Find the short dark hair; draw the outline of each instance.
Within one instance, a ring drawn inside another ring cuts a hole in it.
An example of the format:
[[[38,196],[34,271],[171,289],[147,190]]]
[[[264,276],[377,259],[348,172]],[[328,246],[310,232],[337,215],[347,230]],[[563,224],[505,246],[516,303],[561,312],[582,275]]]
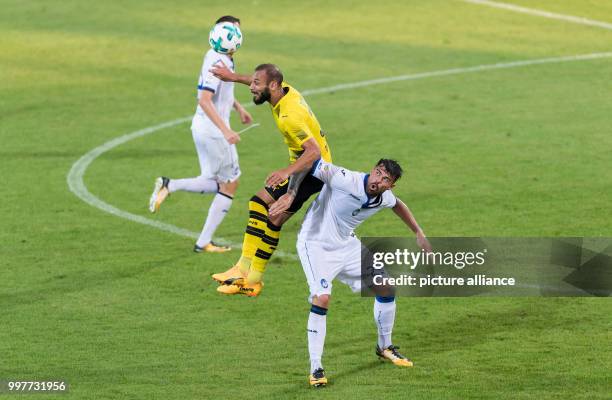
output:
[[[216,24],[218,24],[224,22],[236,23],[240,24],[240,19],[236,17],[230,15],[226,15],[219,18],[215,23]]]
[[[269,82],[274,81],[281,85],[284,80],[284,76],[278,66],[274,64],[259,64],[255,69],[255,71],[265,71],[267,77]]]
[[[395,160],[389,159],[380,159],[376,165],[377,166],[383,166],[384,168],[394,180],[395,181],[399,180],[401,178],[403,171],[401,167]]]

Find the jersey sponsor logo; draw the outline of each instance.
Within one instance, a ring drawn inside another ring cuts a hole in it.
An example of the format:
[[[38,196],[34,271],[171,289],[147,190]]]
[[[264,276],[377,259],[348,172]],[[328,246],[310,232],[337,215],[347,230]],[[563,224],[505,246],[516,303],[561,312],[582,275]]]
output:
[[[328,283],[325,279],[321,279],[320,283],[323,288],[328,288],[329,284]]]

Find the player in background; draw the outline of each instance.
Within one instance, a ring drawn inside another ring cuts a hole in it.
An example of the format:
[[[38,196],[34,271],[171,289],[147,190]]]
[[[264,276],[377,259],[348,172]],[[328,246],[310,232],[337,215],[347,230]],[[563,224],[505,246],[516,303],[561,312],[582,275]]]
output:
[[[277,66],[272,64],[260,64],[252,76],[239,75],[223,67],[215,66],[213,72],[224,80],[241,82],[249,85],[255,104],[269,103],[276,124],[284,139],[289,151],[289,166],[269,174],[263,188],[249,201],[249,218],[246,228],[241,256],[235,265],[226,272],[214,274],[212,278],[223,284],[216,289],[221,293],[228,294],[245,294],[249,296],[258,296],[263,286],[262,277],[267,264],[278,244],[282,225],[296,212],[311,195],[319,192],[323,184],[320,180],[314,178],[308,173],[316,160],[321,159],[331,163],[331,154],[324,134],[317,119],[300,93],[294,88],[284,82],[283,74]],[[268,214],[269,206],[280,202],[283,211],[272,217]],[[290,192],[292,197],[283,196]]]
[[[197,97],[198,102],[191,126],[192,134],[198,156],[200,167],[200,176],[182,179],[156,178],[155,187],[150,199],[149,210],[153,213],[157,212],[164,201],[172,192],[185,191],[197,193],[215,193],[202,231],[194,246],[194,252],[229,252],[230,247],[215,244],[212,240],[213,235],[229,210],[238,186],[238,179],[241,173],[235,144],[240,140],[239,135],[231,129],[229,122],[232,107],[238,112],[242,123],[247,124],[252,123],[252,117],[234,97],[234,83],[220,80],[208,71],[215,65],[223,65],[232,70],[234,69],[233,55],[242,42],[242,35],[239,28],[240,20],[232,16],[223,16],[217,20],[211,34],[210,41],[211,49],[205,54],[198,83]],[[225,40],[212,38],[218,33],[222,34]],[[222,46],[229,42],[228,49]]]
[[[418,245],[425,251],[431,251],[431,247],[423,231],[407,206],[390,191],[402,174],[402,168],[393,160],[381,159],[369,174],[347,170],[321,160],[313,170],[312,175],[325,183],[323,188],[306,213],[301,229],[298,235],[297,248],[310,291],[309,299],[311,306],[307,326],[308,347],[311,365],[310,386],[326,386],[327,380],[321,361],[326,333],[326,317],[329,307],[332,289],[332,281],[336,278],[347,285],[355,292],[361,291],[362,282],[361,253],[361,242],[356,237],[354,231],[362,222],[384,208],[391,208],[395,213],[416,235]],[[401,367],[412,367],[413,363],[401,354],[392,341],[392,330],[395,318],[396,306],[393,288],[374,288],[376,295],[374,303],[374,318],[378,331],[377,356]]]

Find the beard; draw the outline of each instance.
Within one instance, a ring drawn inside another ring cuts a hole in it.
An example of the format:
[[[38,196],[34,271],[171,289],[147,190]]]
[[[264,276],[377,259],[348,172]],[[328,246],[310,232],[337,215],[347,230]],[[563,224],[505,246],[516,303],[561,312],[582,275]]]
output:
[[[271,96],[269,89],[266,87],[261,94],[258,95],[253,97],[253,102],[257,105],[263,104],[265,102],[270,100]]]

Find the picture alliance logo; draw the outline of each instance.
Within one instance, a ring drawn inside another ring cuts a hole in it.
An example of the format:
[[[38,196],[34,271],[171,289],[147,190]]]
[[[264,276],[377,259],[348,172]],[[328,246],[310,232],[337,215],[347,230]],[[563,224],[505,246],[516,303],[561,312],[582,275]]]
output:
[[[449,251],[443,252],[439,251],[427,252],[423,250],[416,252],[406,249],[397,249],[391,252],[373,252],[372,265],[374,269],[381,269],[386,266],[397,265],[404,265],[413,270],[420,266],[451,266],[459,270],[469,266],[476,265],[480,266],[484,264],[487,250],[486,248],[479,251],[465,251],[453,252]]]

